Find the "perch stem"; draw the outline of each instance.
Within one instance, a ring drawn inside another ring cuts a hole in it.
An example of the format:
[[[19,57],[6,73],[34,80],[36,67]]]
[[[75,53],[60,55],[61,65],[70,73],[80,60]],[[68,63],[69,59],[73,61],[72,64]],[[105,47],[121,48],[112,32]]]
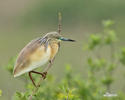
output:
[[[62,16],[60,11],[58,14],[58,31],[59,35],[61,32],[61,28],[62,24],[61,26]]]
[[[28,100],[32,100],[33,95],[35,95],[35,94],[38,90],[41,83],[43,79],[43,77],[41,77],[40,80],[36,86],[37,87],[33,90],[31,95],[30,95]],[[48,65],[46,68],[45,70],[44,68],[44,72],[48,72],[48,71],[52,65],[54,60],[54,58]]]

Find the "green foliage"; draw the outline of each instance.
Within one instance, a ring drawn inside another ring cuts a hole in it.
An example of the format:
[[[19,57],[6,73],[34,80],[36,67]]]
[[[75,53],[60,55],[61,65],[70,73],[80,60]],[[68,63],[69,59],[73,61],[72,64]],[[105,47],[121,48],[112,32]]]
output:
[[[26,94],[18,92],[16,92],[14,98],[14,100],[28,100],[26,98]]]
[[[125,64],[125,48],[122,48],[120,56],[120,61],[124,66]]]
[[[2,96],[2,90],[0,90],[0,96]]]
[[[7,64],[6,68],[12,75],[13,71],[13,68],[17,57],[12,57],[9,61],[8,66]]]
[[[101,23],[103,23],[104,28],[110,28],[114,23],[114,21],[110,20],[105,20]]]
[[[125,64],[125,48],[122,49],[120,54],[117,54],[118,55],[120,55],[120,57],[116,57],[114,56],[117,52],[114,47],[114,45],[117,39],[116,38],[116,32],[112,29],[111,28],[114,23],[113,21],[109,20],[107,21],[103,21],[104,30],[102,32],[94,34],[91,34],[88,42],[87,47],[88,53],[92,52],[94,56],[90,55],[87,59],[88,76],[87,78],[83,78],[81,75],[77,74],[74,73],[71,68],[71,65],[66,65],[64,76],[64,78],[59,81],[55,79],[55,77],[49,74],[48,73],[47,79],[42,82],[40,87],[33,97],[32,100],[125,100],[125,97],[123,92],[121,91],[116,91],[116,92],[118,96],[106,97],[103,95],[108,92],[112,94],[111,87],[111,86],[114,81],[114,76],[113,78],[114,73],[113,73],[116,68],[118,68],[118,66],[116,62],[121,62],[124,66]],[[24,81],[25,82],[26,82],[25,86],[26,92],[16,92],[14,96],[13,95],[13,100],[28,100],[28,99],[32,92],[35,87],[32,84],[30,80],[30,78],[28,82]],[[15,59],[11,59],[10,62],[7,67],[7,70],[12,73],[12,69],[15,61]],[[108,58],[103,55],[103,52],[99,52],[99,51],[103,51],[104,48],[106,48],[108,54]],[[40,75],[33,75],[35,82],[38,82],[40,77],[38,76]],[[29,78],[25,75],[22,77],[25,79]],[[108,48],[110,50],[107,50],[107,46]],[[98,51],[97,53],[95,52]]]
[[[101,40],[101,39],[100,35],[96,35],[92,34],[90,37],[90,41],[88,47],[90,50],[93,50],[96,46],[100,44]]]

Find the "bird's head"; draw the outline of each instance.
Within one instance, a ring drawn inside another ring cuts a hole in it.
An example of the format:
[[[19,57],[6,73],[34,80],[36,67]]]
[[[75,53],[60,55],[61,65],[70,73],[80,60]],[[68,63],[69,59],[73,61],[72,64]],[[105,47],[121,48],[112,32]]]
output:
[[[51,41],[58,41],[56,42],[65,41],[74,42],[76,41],[68,38],[65,38],[60,34],[57,32],[51,32],[49,33],[48,33],[44,36]]]

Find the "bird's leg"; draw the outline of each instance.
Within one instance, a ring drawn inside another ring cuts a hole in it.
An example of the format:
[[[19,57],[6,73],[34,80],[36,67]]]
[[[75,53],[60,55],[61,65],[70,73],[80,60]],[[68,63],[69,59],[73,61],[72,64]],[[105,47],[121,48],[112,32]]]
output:
[[[42,75],[43,79],[45,79],[47,74],[47,72],[39,73],[41,72],[31,71],[29,72],[29,76],[34,86],[37,87],[33,79],[31,74],[34,73]]]
[[[34,86],[37,87],[32,77],[32,73],[31,75],[32,72],[29,72],[29,76]]]
[[[35,71],[30,71],[33,73],[40,74],[43,78],[44,80],[46,78],[47,72],[43,72],[43,73]]]

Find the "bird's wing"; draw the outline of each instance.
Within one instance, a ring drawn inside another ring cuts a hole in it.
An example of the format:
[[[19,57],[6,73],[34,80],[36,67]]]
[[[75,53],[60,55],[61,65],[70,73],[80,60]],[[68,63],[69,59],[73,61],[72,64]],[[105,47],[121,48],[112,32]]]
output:
[[[16,74],[23,68],[24,69],[26,69],[22,67],[24,67],[29,66],[26,64],[30,63],[30,59],[28,58],[32,55],[30,54],[34,54],[32,53],[35,52],[36,49],[42,45],[45,44],[46,40],[45,38],[38,38],[34,40],[33,40],[22,49],[21,52],[20,52],[15,65],[14,68],[14,72],[13,70],[14,76]]]

